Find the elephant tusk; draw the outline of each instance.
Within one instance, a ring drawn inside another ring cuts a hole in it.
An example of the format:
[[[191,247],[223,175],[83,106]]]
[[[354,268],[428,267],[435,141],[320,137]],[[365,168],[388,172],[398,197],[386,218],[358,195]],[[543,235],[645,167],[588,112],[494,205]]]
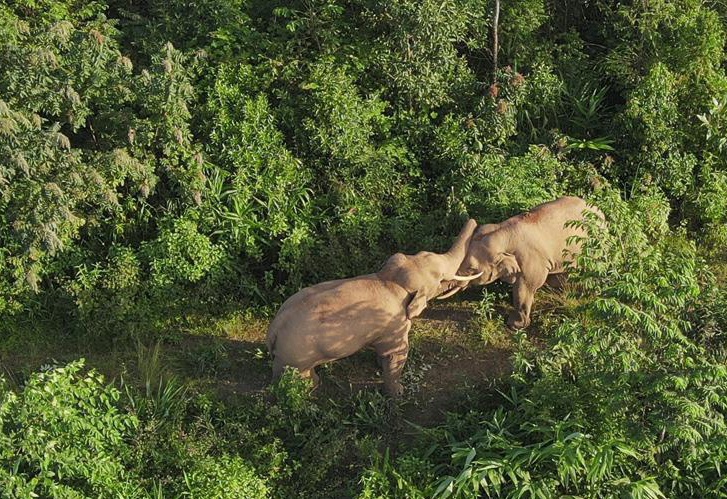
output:
[[[439,300],[447,298],[455,294],[460,290],[465,288],[460,287],[456,287],[444,294],[437,296],[436,299],[440,299]]]
[[[470,281],[480,277],[484,272],[480,272],[480,273],[468,276],[462,276],[454,275],[451,280],[460,281]]]

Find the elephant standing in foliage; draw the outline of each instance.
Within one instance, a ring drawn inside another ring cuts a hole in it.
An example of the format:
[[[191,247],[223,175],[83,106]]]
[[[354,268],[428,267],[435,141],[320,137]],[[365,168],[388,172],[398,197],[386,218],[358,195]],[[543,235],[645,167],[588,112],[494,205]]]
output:
[[[481,275],[478,279],[459,284],[441,298],[448,297],[469,284],[486,285],[498,279],[513,285],[513,310],[506,323],[512,328],[524,328],[530,324],[530,314],[535,292],[545,284],[559,286],[562,282],[568,265],[573,263],[580,251],[581,245],[578,239],[586,235],[584,229],[566,223],[570,221],[582,220],[588,210],[601,220],[606,221],[603,213],[595,207],[589,207],[583,199],[576,197],[563,197],[540,205],[527,212],[510,218],[500,224],[487,224],[479,227],[474,234],[467,253],[458,274],[464,276],[476,274]]]
[[[318,383],[314,368],[321,364],[349,356],[368,346],[375,348],[382,368],[385,390],[394,397],[404,393],[400,380],[409,349],[408,335],[412,319],[421,314],[430,299],[447,292],[460,282],[477,279],[479,275],[460,277],[455,274],[460,267],[477,224],[471,218],[464,226],[452,247],[445,253],[420,252],[414,255],[394,254],[377,273],[346,279],[325,282],[300,290],[285,302],[270,325],[267,337],[267,347],[273,358],[273,378],[278,379],[286,365],[297,368],[302,376],[311,378]]]

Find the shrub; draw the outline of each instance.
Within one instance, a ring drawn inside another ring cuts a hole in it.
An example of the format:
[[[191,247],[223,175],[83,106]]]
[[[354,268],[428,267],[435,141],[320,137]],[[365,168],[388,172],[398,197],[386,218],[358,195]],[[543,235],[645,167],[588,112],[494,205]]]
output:
[[[205,210],[208,227],[233,250],[241,250],[258,261],[273,258],[276,245],[298,227],[305,231],[307,206],[310,200],[310,175],[306,168],[286,149],[282,135],[278,129],[267,98],[256,89],[253,68],[246,66],[239,67],[223,66],[218,73],[209,109],[216,118],[211,134],[212,158],[217,165],[212,192]]]
[[[387,448],[383,456],[373,449],[373,461],[370,467],[363,472],[361,479],[362,489],[357,498],[362,499],[371,499],[383,497],[392,498],[421,499],[431,496],[432,490],[421,486],[431,481],[432,473],[432,465],[424,459],[408,454],[392,459]]]
[[[277,400],[277,405],[286,418],[290,418],[294,422],[300,418],[317,412],[318,408],[315,403],[311,400],[311,391],[313,387],[313,382],[309,379],[302,378],[296,369],[287,367],[280,379],[271,387],[271,391]]]
[[[648,193],[628,204],[606,190],[598,201],[609,222],[608,234],[592,226],[591,237],[579,259],[575,283],[587,297],[574,317],[565,317],[554,331],[546,350],[533,352],[528,363],[516,363],[512,392],[503,399],[504,407],[480,415],[477,423],[458,437],[444,430],[452,444],[445,447],[452,453],[451,465],[457,472],[439,480],[436,496],[514,495],[528,493],[545,497],[555,494],[582,494],[600,497],[621,493],[640,497],[713,496],[723,484],[718,465],[727,450],[725,423],[727,372],[710,351],[691,339],[696,334],[693,310],[705,293],[711,294],[709,281],[704,281],[694,245],[665,229],[668,210],[648,210],[652,217],[642,217],[642,206],[653,206],[657,198]]]
[[[197,282],[211,273],[220,262],[223,256],[222,248],[212,243],[209,238],[199,232],[197,225],[193,220],[176,219],[167,227],[163,228],[157,240],[151,243],[145,248],[152,272],[152,281],[156,287],[176,283]]]
[[[138,486],[134,484],[134,475],[127,470],[127,461],[130,450],[127,440],[139,424],[135,417],[118,409],[120,391],[104,383],[103,377],[94,371],[83,373],[84,361],[80,360],[63,367],[51,367],[47,371],[33,374],[20,393],[10,391],[4,381],[1,390],[0,415],[0,482],[2,490],[14,497],[40,496],[75,497],[121,495],[125,497],[141,496]]]
[[[482,223],[503,219],[528,209],[538,204],[554,198],[563,193],[560,187],[562,180],[568,173],[569,166],[561,162],[546,148],[532,146],[525,155],[509,157],[494,153],[481,155],[479,154],[464,158],[462,163],[458,164],[453,172],[452,184],[457,187],[456,195],[465,206],[469,206],[472,214]]]
[[[262,499],[270,497],[270,492],[266,484],[247,463],[238,457],[222,456],[223,457],[203,459],[190,471],[185,473],[184,480],[187,487],[186,493],[191,497],[203,497],[213,499],[233,499],[237,498]]]
[[[209,300],[231,297],[254,305],[276,303],[293,290],[316,281],[371,272],[394,250],[438,249],[445,234],[468,213],[487,219],[503,217],[564,193],[585,194],[598,176],[633,195],[642,184],[653,183],[681,208],[672,217],[690,220],[692,227],[720,222],[719,177],[725,171],[722,116],[727,79],[723,66],[725,30],[721,7],[692,0],[679,0],[617,6],[602,2],[553,4],[539,0],[520,0],[501,5],[499,66],[492,66],[493,1],[469,0],[442,2],[394,1],[292,2],[276,6],[224,0],[202,1],[191,21],[181,1],[135,5],[125,2],[47,1],[11,3],[0,7],[0,240],[0,313],[59,311],[92,323],[104,323],[101,302],[118,311],[116,325],[133,315],[124,303],[145,301],[148,314],[191,290]],[[103,287],[121,247],[138,261],[138,283],[118,290]]]

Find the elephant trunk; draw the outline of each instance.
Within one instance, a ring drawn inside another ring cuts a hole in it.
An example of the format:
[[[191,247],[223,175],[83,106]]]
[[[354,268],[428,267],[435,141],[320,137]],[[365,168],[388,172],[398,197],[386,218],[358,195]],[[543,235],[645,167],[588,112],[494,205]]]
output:
[[[460,232],[457,238],[452,246],[445,254],[451,265],[451,274],[455,275],[462,261],[464,260],[470,241],[474,232],[477,227],[477,222],[473,219],[469,219]]]

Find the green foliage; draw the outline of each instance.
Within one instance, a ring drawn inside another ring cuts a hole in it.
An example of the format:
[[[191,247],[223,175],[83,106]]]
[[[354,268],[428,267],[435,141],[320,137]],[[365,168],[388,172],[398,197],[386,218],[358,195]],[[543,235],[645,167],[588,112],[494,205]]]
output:
[[[230,361],[229,354],[223,342],[218,340],[210,342],[208,345],[203,345],[189,350],[185,356],[185,359],[188,369],[197,376],[208,376],[213,377],[230,365]]]
[[[678,125],[681,117],[678,107],[677,78],[664,64],[656,63],[649,73],[629,95],[629,103],[623,118],[626,124],[625,131],[628,135],[643,145],[643,153],[638,154],[634,161],[638,162],[637,175],[644,177],[638,178],[637,182],[645,177],[655,182],[667,192],[676,196],[683,196],[691,186],[696,159],[693,154],[683,154],[678,146],[684,140],[683,132]]]
[[[270,497],[268,488],[265,483],[244,460],[238,457],[223,456],[225,457],[204,460],[200,463],[190,472],[185,474],[185,483],[188,488],[186,492],[190,497],[205,497],[217,499],[231,499],[243,497],[253,499],[262,499]]]
[[[626,105],[618,120],[623,127],[620,132],[622,142],[628,145],[628,174],[640,178],[652,178],[672,196],[682,198],[695,180],[695,167],[701,158],[709,158],[716,142],[710,138],[710,147],[706,147],[700,121],[693,119],[695,115],[704,114],[713,104],[713,99],[724,94],[726,81],[724,71],[720,68],[724,60],[725,27],[717,12],[699,2],[686,0],[634,5],[608,11],[606,16],[613,16],[615,48],[604,58],[605,66],[623,88]]]
[[[141,298],[143,271],[138,253],[129,247],[115,246],[110,249],[107,261],[92,265],[82,264],[77,267],[75,278],[65,283],[67,291],[74,299],[80,319],[90,326],[101,321],[105,321],[105,326],[114,325],[123,328],[126,323],[139,314],[138,302]]]
[[[328,278],[370,272],[392,251],[441,247],[442,236],[467,212],[487,219],[503,217],[563,193],[584,194],[601,177],[635,195],[640,185],[653,183],[686,209],[680,213],[694,223],[717,225],[722,216],[718,182],[725,168],[720,105],[727,83],[723,68],[725,29],[718,10],[693,0],[663,1],[647,5],[615,6],[605,3],[556,6],[537,0],[524,0],[501,5],[499,69],[493,76],[491,47],[493,1],[461,0],[446,2],[292,2],[275,6],[231,0],[208,0],[196,6],[193,23],[183,2],[148,2],[142,6],[115,0],[106,2],[16,2],[0,8],[0,164],[0,313],[17,313],[55,303],[75,303],[71,313],[88,329],[125,329],[141,299],[150,305],[133,320],[151,322],[157,303],[193,290],[209,297],[233,297],[254,304],[276,302],[302,285]],[[118,271],[130,277],[121,288],[107,283]]]
[[[527,209],[531,206],[558,196],[563,193],[560,186],[567,182],[568,166],[560,161],[547,148],[532,146],[524,155],[509,157],[494,153],[486,154],[469,154],[461,158],[461,162],[453,172],[452,184],[455,188],[455,194],[463,205],[469,206],[475,216],[484,223],[505,218]]]
[[[584,495],[593,497],[623,494],[633,497],[665,497],[651,477],[630,479],[622,473],[631,460],[639,456],[636,451],[623,442],[613,441],[597,444],[590,435],[583,434],[578,426],[569,421],[543,421],[542,426],[515,420],[511,422],[505,412],[496,412],[490,420],[483,422],[481,430],[474,436],[474,446],[455,444],[453,448],[452,463],[465,469],[456,477],[448,477],[440,482],[434,497],[480,497],[480,491],[489,496],[517,497],[527,494],[533,497],[550,497],[555,494]]]
[[[362,430],[374,431],[377,429],[389,426],[395,423],[398,408],[394,402],[379,391],[364,391],[362,390],[353,396],[353,410],[350,418],[347,422]],[[411,390],[411,385],[417,381],[412,379],[409,371],[408,375],[404,382]]]
[[[531,352],[528,362],[516,363],[511,393],[503,398],[503,407],[479,415],[478,423],[455,435],[445,427],[453,474],[440,478],[436,496],[478,497],[482,493],[493,496],[516,497],[525,493],[542,498],[562,494],[601,497],[623,494],[640,497],[715,496],[725,483],[719,468],[727,449],[725,421],[727,372],[720,360],[704,347],[698,327],[705,327],[704,317],[694,313],[704,296],[714,295],[714,283],[705,278],[703,263],[697,258],[694,245],[668,229],[664,199],[647,192],[626,204],[614,192],[603,191],[598,204],[607,215],[608,229],[601,228],[595,219],[585,223],[592,235],[578,261],[575,285],[586,297],[573,316],[563,317],[544,350]]]
[[[208,237],[199,233],[197,225],[193,220],[176,219],[171,227],[162,229],[158,238],[145,249],[148,256],[152,273],[152,282],[156,285],[161,286],[176,282],[196,282],[209,274],[220,261],[222,256],[221,248],[212,243]]]
[[[383,456],[374,451],[373,463],[364,473],[361,479],[362,489],[357,499],[371,499],[384,497],[391,498],[422,499],[431,496],[431,490],[426,489],[422,490],[418,484],[430,482],[433,476],[432,464],[427,461],[409,454],[392,459],[387,448]]]
[[[607,215],[608,228],[587,220],[591,235],[574,271],[565,312],[548,315],[535,339],[520,331],[512,337],[514,373],[496,407],[474,404],[424,436],[433,440],[427,448],[387,449],[381,428],[398,429],[400,408],[377,393],[364,391],[337,405],[317,399],[307,384],[289,373],[272,390],[274,402],[252,395],[233,408],[212,401],[164,369],[162,346],[138,347],[137,376],[125,374],[123,395],[77,363],[35,375],[14,391],[2,386],[0,461],[2,487],[17,496],[293,497],[557,496],[717,497],[725,487],[725,339],[727,296],[723,289],[727,241],[726,8],[719,2],[660,0],[627,3],[524,0],[500,2],[498,68],[493,67],[493,0],[322,0],[278,2],[223,0],[186,1],[68,0],[17,0],[0,4],[0,317],[12,345],[12,324],[60,324],[66,336],[90,334],[115,346],[130,339],[181,338],[197,310],[220,305],[272,308],[297,289],[322,280],[373,272],[391,252],[444,249],[465,216],[492,223],[566,193],[594,199]],[[222,342],[187,352],[186,366],[201,376],[214,377],[232,360]],[[495,310],[504,299],[492,292],[476,307],[474,325],[485,342],[501,341]],[[406,375],[413,390],[430,364],[414,354]]]
[[[119,495],[130,497],[138,496],[138,492],[125,465],[130,451],[127,441],[128,435],[136,429],[139,423],[136,417],[119,410],[120,391],[105,385],[101,376],[94,371],[82,373],[83,360],[61,367],[51,367],[46,371],[32,375],[20,393],[11,392],[4,383],[1,389],[0,414],[0,481],[3,491],[14,497],[44,496],[63,497],[77,497]]]
[[[313,382],[309,379],[302,378],[296,369],[288,367],[275,385],[271,389],[273,395],[276,397],[278,406],[283,413],[288,417],[296,419],[303,415],[316,411],[317,407],[311,402],[311,391],[313,387]]]
[[[726,111],[727,100],[724,99],[720,100],[713,96],[711,105],[705,114],[701,114],[697,116],[706,130],[706,139],[709,151],[723,161],[727,150],[727,138],[725,140],[727,124],[727,109]]]
[[[512,2],[502,3],[500,24],[502,49],[505,60],[513,64],[517,67],[524,66],[531,66],[547,57],[548,43],[537,34],[546,24],[549,20],[546,3],[542,0],[519,0]]]
[[[241,250],[257,260],[272,257],[271,250],[284,252],[296,250],[288,246],[300,244],[308,230],[306,216],[310,196],[307,175],[300,162],[286,148],[282,136],[278,130],[265,95],[256,93],[252,68],[244,66],[238,68],[224,66],[218,73],[209,109],[217,118],[211,134],[215,162],[221,166],[211,179],[211,192],[203,213],[211,215],[207,223],[217,237],[225,241],[231,250]]]
[[[374,46],[373,67],[376,73],[386,77],[387,93],[396,107],[411,112],[423,111],[427,112],[452,103],[454,95],[467,90],[475,83],[474,76],[465,59],[458,51],[456,41],[475,47],[483,43],[479,37],[486,37],[486,23],[487,9],[468,0],[456,0],[444,2],[430,1],[398,0],[394,2],[373,2],[364,20],[373,21],[372,32],[378,35]]]
[[[175,424],[190,401],[187,395],[187,389],[175,376],[169,375],[163,367],[161,344],[157,342],[153,347],[147,347],[140,343],[137,344],[137,366],[144,388],[144,392],[140,394],[133,390],[127,385],[125,386],[129,408],[144,421],[157,427]]]

